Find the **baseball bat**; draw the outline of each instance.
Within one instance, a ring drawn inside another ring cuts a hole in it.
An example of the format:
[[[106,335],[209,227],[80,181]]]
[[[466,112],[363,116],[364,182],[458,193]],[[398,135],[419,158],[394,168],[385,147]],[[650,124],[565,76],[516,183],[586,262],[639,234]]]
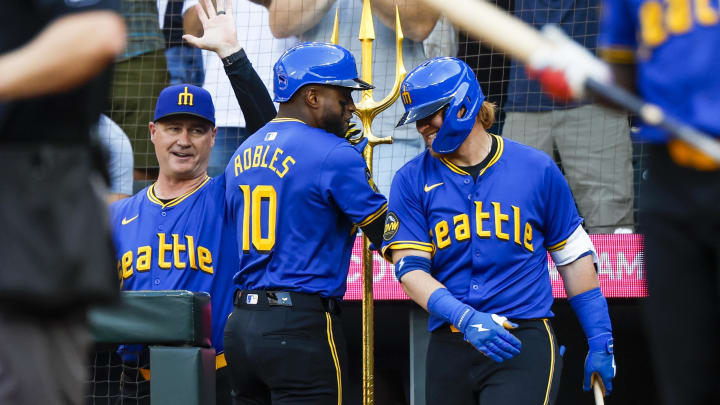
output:
[[[553,47],[535,28],[484,0],[422,0],[427,5],[446,15],[454,23],[475,37],[488,41],[516,59],[527,63],[534,52],[539,49]],[[709,135],[665,114],[662,109],[617,86],[588,79],[584,86],[591,92],[600,96],[642,118],[646,123],[663,128],[676,137],[702,151],[716,161],[720,163],[720,142]]]
[[[593,383],[593,390],[595,402],[595,405],[604,405],[604,400],[603,393],[598,381],[596,379]]]

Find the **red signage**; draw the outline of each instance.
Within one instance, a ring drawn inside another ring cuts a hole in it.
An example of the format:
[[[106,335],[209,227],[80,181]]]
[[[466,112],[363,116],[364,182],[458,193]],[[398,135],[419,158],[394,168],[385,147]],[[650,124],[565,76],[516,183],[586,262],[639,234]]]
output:
[[[645,275],[642,235],[636,234],[602,235],[590,235],[599,257],[598,272],[601,289],[606,297],[615,298],[634,298],[647,296],[647,286]],[[373,294],[375,300],[405,300],[409,299],[396,279],[394,273],[394,266],[375,253],[373,275]],[[347,290],[344,300],[362,300],[362,239],[357,237],[353,250],[347,282]],[[561,279],[552,260],[548,254],[549,269],[554,297],[560,298],[566,297]]]

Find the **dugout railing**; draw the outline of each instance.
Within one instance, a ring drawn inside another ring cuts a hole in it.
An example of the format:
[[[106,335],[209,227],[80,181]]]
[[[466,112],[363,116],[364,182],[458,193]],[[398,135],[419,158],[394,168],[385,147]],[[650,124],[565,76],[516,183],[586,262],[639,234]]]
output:
[[[120,302],[117,306],[90,310],[89,317],[92,335],[97,347],[91,358],[90,373],[86,403],[96,405],[117,404],[188,405],[215,404],[215,351],[210,345],[211,327],[211,315],[210,298],[208,294],[185,291],[123,291]],[[149,395],[130,399],[120,397],[120,385],[124,374],[131,370],[139,371],[140,364],[121,361],[117,353],[118,345],[140,344],[149,348],[149,362],[152,376],[144,370],[136,375],[150,386]]]

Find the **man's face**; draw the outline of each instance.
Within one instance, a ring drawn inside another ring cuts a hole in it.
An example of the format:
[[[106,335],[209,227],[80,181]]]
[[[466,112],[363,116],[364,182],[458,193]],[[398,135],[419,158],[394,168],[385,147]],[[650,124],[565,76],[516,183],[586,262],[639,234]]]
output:
[[[216,129],[209,121],[189,115],[175,115],[149,124],[151,137],[162,174],[175,179],[192,179],[200,176],[207,171],[210,152],[214,144]]]
[[[320,116],[320,127],[326,131],[334,134],[340,137],[344,137],[353,114],[356,110],[354,102],[352,98],[352,90],[348,88],[333,86],[321,86],[319,93],[321,103]]]
[[[416,121],[416,129],[422,136],[426,145],[434,156],[435,154],[431,147],[436,135],[442,126],[444,121],[443,120],[447,107],[446,107],[426,117]]]

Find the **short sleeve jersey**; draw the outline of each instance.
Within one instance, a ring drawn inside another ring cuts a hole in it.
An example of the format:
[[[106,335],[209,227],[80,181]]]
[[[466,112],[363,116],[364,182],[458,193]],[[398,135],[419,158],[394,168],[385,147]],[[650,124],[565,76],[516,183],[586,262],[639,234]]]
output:
[[[122,290],[186,290],[209,293],[211,297],[212,315],[212,343],[218,354],[223,352],[223,332],[226,320],[232,309],[233,291],[232,278],[238,267],[234,228],[226,217],[224,194],[224,176],[208,178],[200,185],[186,194],[164,203],[155,196],[151,185],[132,197],[118,201],[111,205],[111,222],[117,251],[118,271]]]
[[[553,300],[547,262],[547,251],[562,248],[567,239],[583,220],[578,214],[568,185],[556,165],[546,154],[516,142],[493,135],[498,143],[495,153],[475,181],[472,176],[445,158],[435,158],[427,151],[410,161],[397,174],[392,184],[382,250],[384,256],[389,259],[392,249],[415,249],[432,253],[431,275],[445,285],[454,297],[480,311],[521,319],[549,317],[553,315],[550,309]],[[433,330],[443,325],[444,320],[431,315],[428,329]]]
[[[604,0],[599,45],[603,59],[613,63],[637,63],[637,90],[645,100],[658,105],[669,115],[710,134],[720,138],[720,80],[717,75],[716,67],[720,62],[720,20],[718,16],[718,2],[693,2],[686,0],[675,2],[664,2],[653,0]],[[645,140],[656,142],[666,142],[668,134],[660,128],[644,126],[640,135]]]
[[[226,198],[236,229],[241,268],[235,278],[235,283],[240,289],[261,290],[275,289],[315,294],[325,297],[342,298],[345,292],[347,274],[356,229],[372,222],[387,210],[387,200],[373,188],[363,157],[344,139],[294,119],[275,119],[247,139],[234,154],[225,172],[227,181]]]

